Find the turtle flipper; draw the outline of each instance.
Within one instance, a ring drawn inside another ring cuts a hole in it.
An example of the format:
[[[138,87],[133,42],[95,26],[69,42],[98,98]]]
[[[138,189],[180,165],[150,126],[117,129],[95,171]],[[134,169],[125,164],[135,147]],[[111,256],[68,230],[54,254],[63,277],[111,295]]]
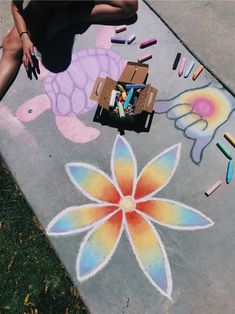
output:
[[[78,143],[84,143],[89,142],[94,140],[100,135],[100,131],[94,128],[90,127],[88,127],[75,116],[56,116],[56,124],[59,130],[65,138],[66,138],[73,142]]]

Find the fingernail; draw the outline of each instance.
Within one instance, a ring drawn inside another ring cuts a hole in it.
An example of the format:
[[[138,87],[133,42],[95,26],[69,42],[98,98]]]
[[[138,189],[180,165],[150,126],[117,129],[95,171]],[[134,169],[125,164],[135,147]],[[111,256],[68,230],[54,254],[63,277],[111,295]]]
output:
[[[35,56],[34,52],[32,52],[31,55],[34,56]]]

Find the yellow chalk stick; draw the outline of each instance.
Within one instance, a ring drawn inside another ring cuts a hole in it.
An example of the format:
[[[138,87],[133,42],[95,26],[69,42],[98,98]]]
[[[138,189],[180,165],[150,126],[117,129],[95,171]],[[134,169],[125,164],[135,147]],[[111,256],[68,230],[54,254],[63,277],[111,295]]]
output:
[[[225,133],[224,136],[229,143],[233,146],[235,147],[235,138],[232,134],[228,133]]]

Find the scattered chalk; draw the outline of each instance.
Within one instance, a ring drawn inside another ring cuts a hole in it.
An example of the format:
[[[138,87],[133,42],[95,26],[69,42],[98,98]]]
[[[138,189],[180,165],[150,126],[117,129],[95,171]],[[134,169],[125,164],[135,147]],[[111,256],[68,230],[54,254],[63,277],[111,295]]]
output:
[[[125,92],[125,90],[121,84],[117,84],[117,88],[121,93]]]
[[[127,96],[126,92],[124,92],[126,91],[122,92],[122,96],[123,100],[125,100]]]
[[[123,107],[125,110],[128,106],[132,97],[134,92],[134,88],[131,88],[130,91],[129,91],[124,103]]]
[[[120,117],[124,117],[125,115],[123,107],[121,102],[120,101],[117,103],[119,114]]]
[[[216,145],[223,153],[228,159],[232,159],[232,155],[223,144],[218,142]]]
[[[140,62],[141,63],[146,61],[152,58],[152,54],[146,54],[146,55],[139,57],[138,58],[138,62]]]
[[[124,39],[112,37],[111,40],[112,43],[116,43],[125,44],[126,40]]]
[[[184,78],[187,78],[191,72],[195,64],[195,62],[193,61],[191,61],[186,69],[184,74]]]
[[[130,45],[136,38],[136,36],[134,34],[132,35],[128,38],[127,43]]]
[[[116,90],[112,90],[111,96],[109,104],[109,107],[114,107],[116,98],[117,92]]]
[[[175,60],[173,64],[173,65],[172,69],[175,70],[176,70],[177,67],[180,59],[181,57],[181,53],[177,53]]]
[[[118,27],[116,27],[115,31],[117,32],[115,33],[119,33],[122,32],[126,30],[126,25],[122,25]]]
[[[157,39],[156,38],[152,38],[148,40],[144,42],[143,41],[140,45],[141,50],[142,49],[155,44],[157,43]]]
[[[200,66],[193,72],[192,79],[195,80],[196,80],[196,79],[200,74],[204,68],[204,66],[202,65]]]
[[[233,160],[230,160],[228,164],[226,178],[227,185],[228,184],[232,181],[233,175],[234,164]]]
[[[141,89],[145,88],[145,84],[127,84],[125,85],[126,89],[132,89],[130,88],[139,89],[140,88]]]
[[[179,76],[182,76],[183,73],[185,68],[186,62],[186,57],[183,57],[181,61],[180,66],[178,73]]]
[[[210,196],[222,183],[222,181],[218,180],[220,181],[218,181],[214,184],[205,192],[206,196]]]
[[[235,147],[235,138],[232,134],[228,133],[225,133],[224,136],[229,143],[233,146]]]

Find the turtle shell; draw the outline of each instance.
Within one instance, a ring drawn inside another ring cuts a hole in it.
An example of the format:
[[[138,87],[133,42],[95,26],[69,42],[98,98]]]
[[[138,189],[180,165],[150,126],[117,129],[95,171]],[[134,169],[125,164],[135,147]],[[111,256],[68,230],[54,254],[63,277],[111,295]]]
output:
[[[71,63],[65,72],[57,73],[51,73],[44,79],[44,88],[45,92],[49,97],[51,101],[51,108],[55,115],[63,116],[72,115],[80,115],[88,112],[94,108],[97,104],[97,102],[90,99],[90,96],[95,82],[98,76],[104,77],[108,76],[115,80],[118,80],[125,65],[121,57],[112,51],[107,49],[97,48],[89,48],[73,54]]]

